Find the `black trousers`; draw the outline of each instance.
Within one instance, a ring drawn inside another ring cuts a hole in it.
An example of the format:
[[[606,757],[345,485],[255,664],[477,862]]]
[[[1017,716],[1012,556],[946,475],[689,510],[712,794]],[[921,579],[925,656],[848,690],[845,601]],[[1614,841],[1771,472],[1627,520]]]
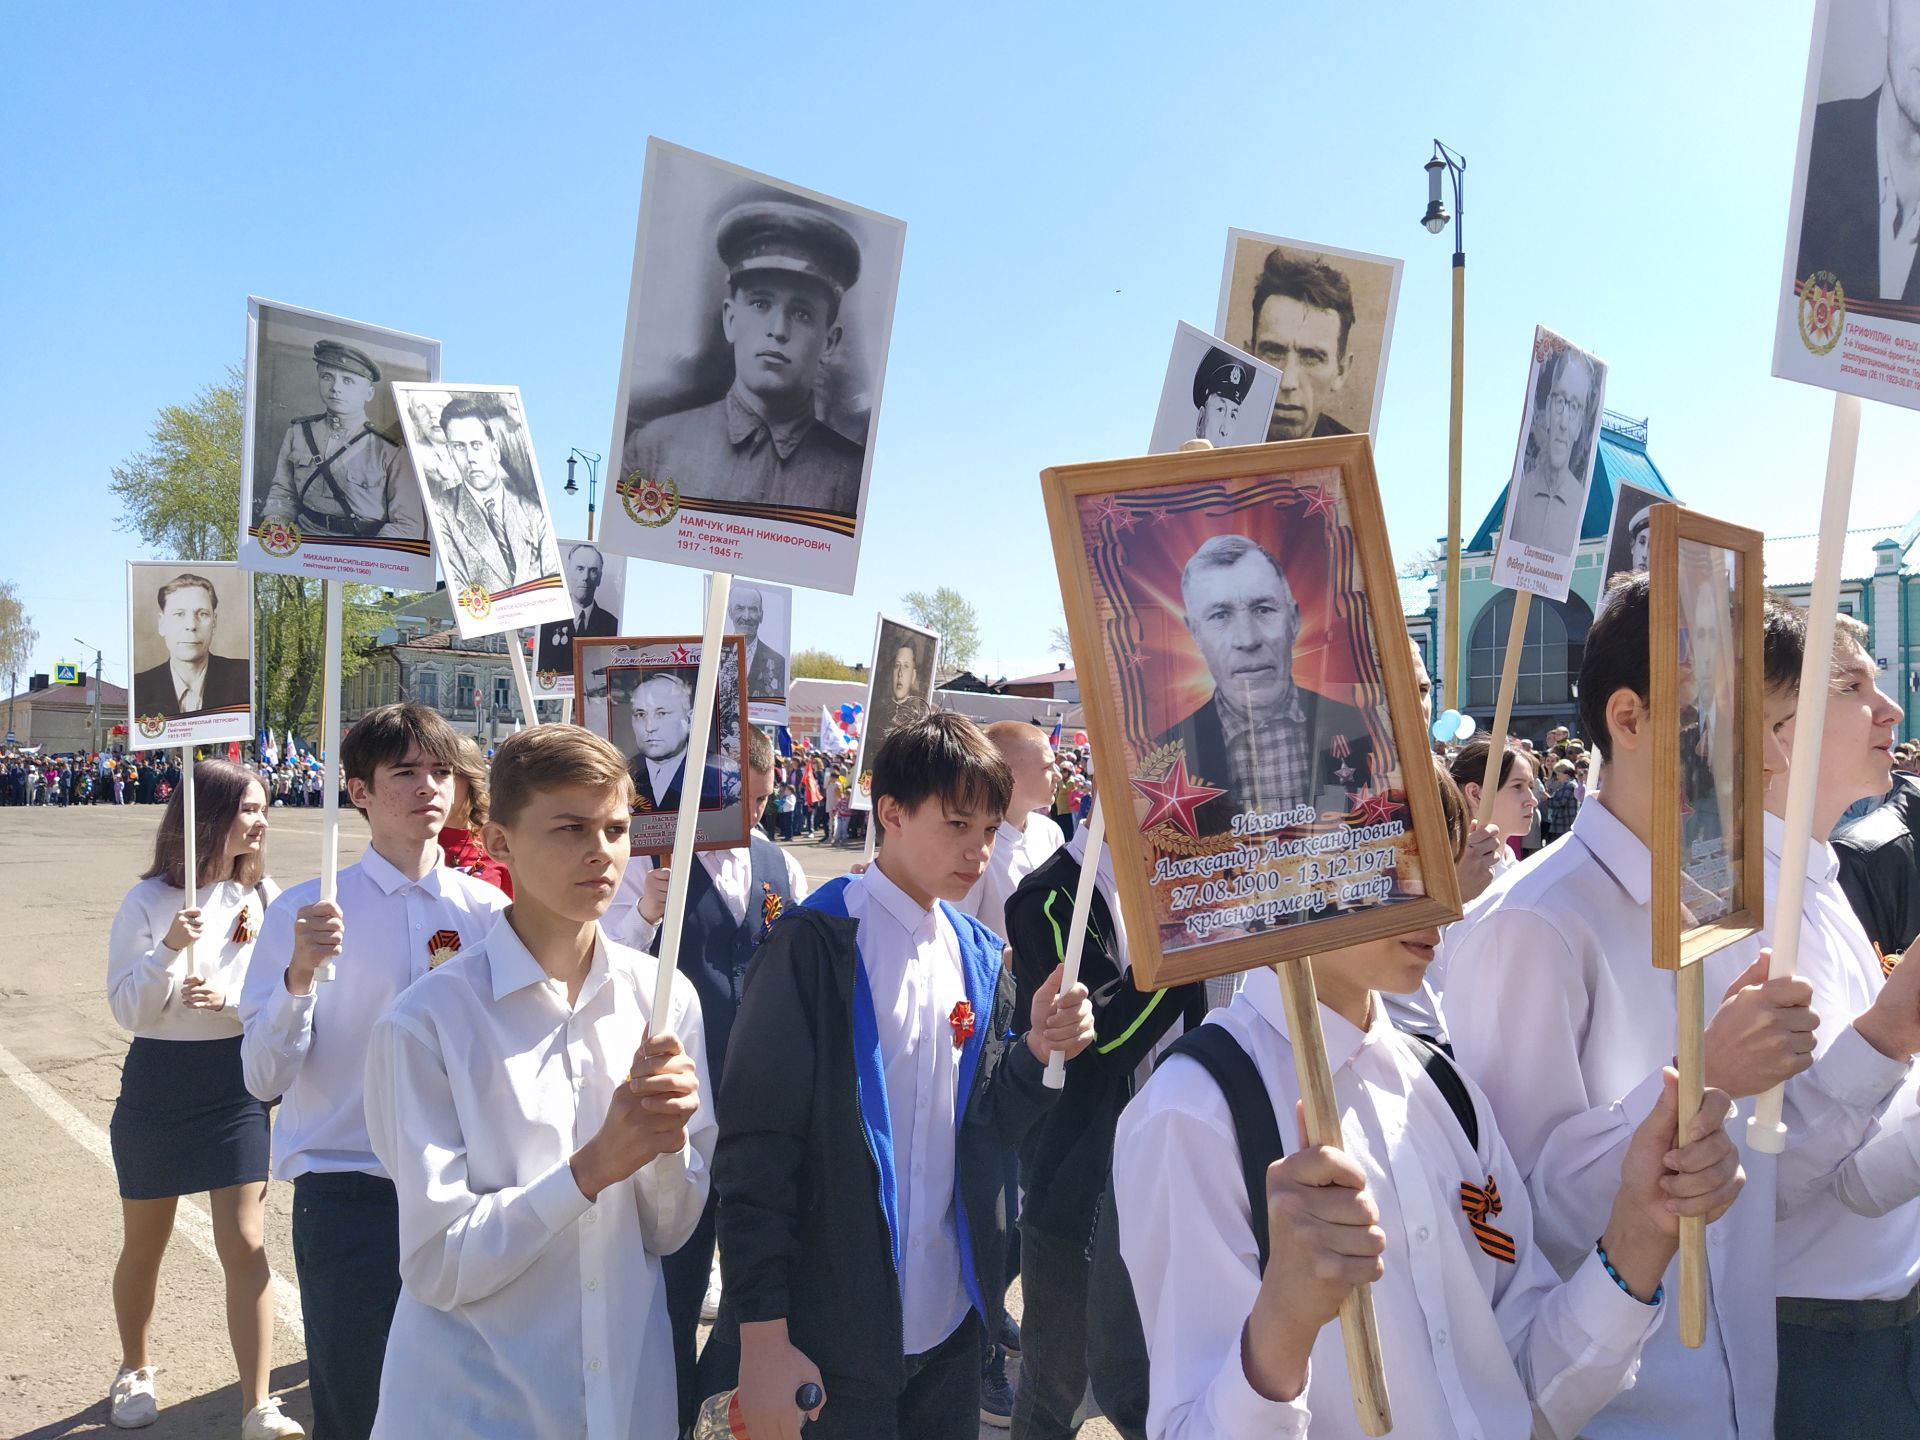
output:
[[[313,1440],[368,1440],[376,1415],[385,1348],[399,1293],[397,1203],[393,1182],[360,1172],[303,1175],[295,1178],[292,1241],[304,1321],[314,1419]]]
[[[1900,1436],[1920,1436],[1920,1318],[1902,1327],[1845,1334],[1784,1322],[1777,1324],[1778,1356],[1775,1440],[1884,1440]]]
[[[696,1366],[699,1313],[709,1281],[716,1237],[717,1195],[710,1193],[697,1227],[681,1249],[663,1258],[662,1265],[667,1308],[671,1327],[681,1431],[690,1431],[697,1414],[699,1404],[705,1397],[697,1379]]]
[[[1090,1262],[1087,1249],[1023,1225],[1020,1232],[1024,1305],[1021,1330],[1021,1373],[1011,1425],[1011,1440],[1071,1440],[1078,1432],[1078,1418],[1088,1383],[1086,1310]]]
[[[802,1427],[807,1440],[977,1440],[980,1424],[980,1389],[984,1333],[977,1316],[971,1312],[951,1335],[930,1351],[906,1358],[908,1376],[905,1389],[896,1395],[846,1377],[824,1376],[827,1400],[818,1419]]]

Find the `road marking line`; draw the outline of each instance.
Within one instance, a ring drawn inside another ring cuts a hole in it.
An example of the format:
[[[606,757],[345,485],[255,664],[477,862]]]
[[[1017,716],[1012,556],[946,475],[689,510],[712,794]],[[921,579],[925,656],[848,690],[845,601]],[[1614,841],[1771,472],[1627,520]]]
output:
[[[113,1163],[109,1136],[36,1075],[6,1048],[0,1045],[0,1070],[31,1100],[83,1148],[111,1170]],[[193,1198],[184,1197],[176,1212],[176,1230],[218,1267],[220,1263],[208,1211]],[[304,1327],[298,1289],[270,1267],[276,1319],[304,1347]]]

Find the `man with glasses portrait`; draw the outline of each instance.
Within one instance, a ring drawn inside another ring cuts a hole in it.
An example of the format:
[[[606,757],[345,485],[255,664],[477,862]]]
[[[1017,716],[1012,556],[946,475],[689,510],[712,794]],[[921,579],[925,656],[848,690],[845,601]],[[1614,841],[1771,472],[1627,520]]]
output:
[[[1592,358],[1569,345],[1556,351],[1541,368],[1522,477],[1511,495],[1507,539],[1559,556],[1572,556],[1578,544],[1586,495],[1586,473],[1593,450],[1592,436],[1599,419],[1600,370]]]

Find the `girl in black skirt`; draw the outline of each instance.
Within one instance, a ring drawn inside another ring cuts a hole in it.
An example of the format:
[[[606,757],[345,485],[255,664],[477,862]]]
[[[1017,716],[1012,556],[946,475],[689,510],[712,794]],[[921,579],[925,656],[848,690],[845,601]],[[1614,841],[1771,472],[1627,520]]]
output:
[[[216,1246],[225,1273],[227,1319],[243,1396],[242,1436],[249,1440],[303,1435],[268,1392],[273,1315],[270,1268],[263,1246],[263,1209],[269,1165],[268,1109],[244,1087],[237,1003],[255,937],[277,888],[265,875],[266,791],[241,765],[203,760],[192,767],[196,806],[197,898],[184,892],[183,796],[177,790],[167,799],[150,868],[124,900],[110,932],[109,1002],[116,1019],[133,1033],[110,1131],[126,1232],[112,1287],[124,1357],[110,1394],[110,1420],[124,1429],[152,1423],[158,1413],[148,1343],[160,1267],[180,1196],[208,1193]],[[194,946],[191,968],[182,952]]]

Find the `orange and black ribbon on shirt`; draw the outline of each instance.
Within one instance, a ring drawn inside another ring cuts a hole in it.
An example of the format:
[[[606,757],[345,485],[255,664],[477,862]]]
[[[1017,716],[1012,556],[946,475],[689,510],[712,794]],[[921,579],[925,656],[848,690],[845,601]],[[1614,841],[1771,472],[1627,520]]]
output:
[[[251,918],[250,911],[247,906],[243,905],[239,914],[232,936],[232,942],[236,944],[246,944],[252,939]]]
[[[1484,1188],[1467,1181],[1462,1182],[1460,1188],[1461,1206],[1483,1251],[1496,1260],[1511,1264],[1516,1262],[1516,1248],[1514,1238],[1489,1223],[1492,1217],[1499,1215],[1503,1209],[1495,1178],[1489,1175]]]
[[[784,903],[769,882],[762,882],[761,887],[763,892],[762,907],[762,938],[766,935],[784,910]]]

